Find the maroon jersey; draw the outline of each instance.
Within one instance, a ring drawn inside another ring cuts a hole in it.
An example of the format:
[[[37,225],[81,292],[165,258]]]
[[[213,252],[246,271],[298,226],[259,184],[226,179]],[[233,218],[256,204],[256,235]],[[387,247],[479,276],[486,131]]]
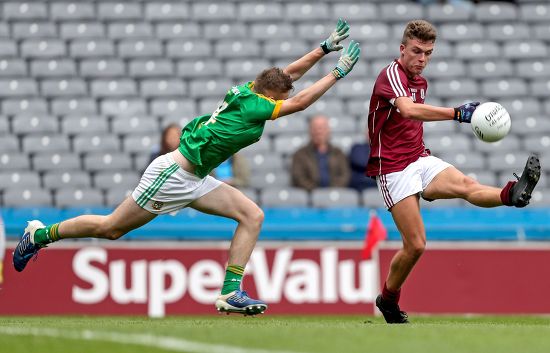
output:
[[[403,170],[411,163],[415,162],[418,158],[429,154],[424,145],[423,138],[423,125],[421,121],[403,118],[394,104],[397,97],[410,97],[416,103],[424,103],[425,96],[427,89],[427,80],[419,75],[411,79],[407,77],[401,64],[396,60],[381,71],[375,83],[370,102],[368,121],[370,144],[371,148],[366,173],[369,176],[381,175]]]

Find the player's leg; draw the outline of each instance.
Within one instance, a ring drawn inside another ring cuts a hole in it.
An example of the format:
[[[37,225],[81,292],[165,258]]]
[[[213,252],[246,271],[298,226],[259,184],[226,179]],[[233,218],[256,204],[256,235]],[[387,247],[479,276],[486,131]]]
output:
[[[423,253],[426,245],[426,237],[424,227],[420,212],[419,201],[418,195],[414,194],[403,199],[395,204],[390,210],[395,223],[402,237],[403,247],[396,253],[392,259],[388,275],[383,288],[382,293],[376,300],[376,304],[384,316],[385,320],[389,323],[407,323],[408,319],[406,313],[401,311],[398,304],[402,285]]]
[[[502,189],[481,184],[475,180],[465,175],[454,167],[450,167],[438,173],[425,188],[422,195],[427,199],[438,199],[461,198],[477,206],[484,207],[492,207],[504,205],[510,206],[523,207],[527,205],[531,197],[531,194],[539,180],[541,170],[539,161],[536,156],[531,155],[527,161],[521,176],[517,182],[511,181]]]
[[[429,200],[461,198],[476,206],[485,207],[494,207],[503,205],[502,201],[500,196],[502,189],[481,184],[474,179],[465,175],[456,168],[451,166],[437,174],[422,193],[423,197]]]
[[[13,254],[13,260],[14,266],[17,271],[22,271],[25,267],[30,259],[42,248],[55,241],[66,238],[78,238],[89,237],[109,239],[114,240],[119,238],[128,232],[141,226],[152,220],[156,215],[149,212],[137,205],[132,197],[128,197],[109,215],[105,216],[97,215],[84,215],[80,216],[54,224],[46,226],[41,222],[37,220],[29,221],[21,240],[18,244]]]
[[[266,310],[267,306],[264,302],[249,298],[245,291],[241,291],[240,286],[245,267],[255,246],[264,218],[263,211],[252,201],[245,196],[242,192],[231,186],[224,183],[188,205],[193,208],[202,212],[232,219],[238,222],[229,250],[228,266],[221,294],[215,304],[219,311],[234,312],[251,315],[261,313]]]

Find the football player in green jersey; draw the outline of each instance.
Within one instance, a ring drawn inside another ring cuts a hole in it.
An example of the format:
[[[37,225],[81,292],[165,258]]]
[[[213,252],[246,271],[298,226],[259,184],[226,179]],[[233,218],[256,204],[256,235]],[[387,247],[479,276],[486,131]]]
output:
[[[285,69],[271,68],[260,73],[255,80],[229,89],[223,101],[213,113],[196,118],[184,127],[178,149],[157,158],[148,166],[134,192],[108,216],[84,215],[47,226],[36,220],[30,221],[14,253],[13,261],[16,271],[22,271],[30,259],[42,248],[52,242],[65,238],[95,237],[114,240],[154,219],[157,215],[174,212],[185,207],[191,207],[201,212],[230,218],[238,222],[230,247],[226,274],[221,293],[216,302],[216,307],[220,311],[253,315],[264,312],[267,307],[265,302],[250,298],[240,286],[245,267],[256,243],[264,217],[262,210],[239,190],[215,179],[208,174],[221,163],[239,150],[258,141],[262,134],[266,121],[304,110],[319,98],[339,80],[348,74],[358,60],[360,52],[359,44],[352,41],[342,53],[334,69],[314,84],[289,99],[294,82],[300,78],[326,54],[344,49],[340,43],[349,36],[349,26],[344,20],[339,20],[335,29],[320,46],[289,65]]]

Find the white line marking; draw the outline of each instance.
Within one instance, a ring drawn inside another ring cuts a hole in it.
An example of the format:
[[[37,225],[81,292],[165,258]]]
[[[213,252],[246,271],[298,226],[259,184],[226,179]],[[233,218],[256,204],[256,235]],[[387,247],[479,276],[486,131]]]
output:
[[[20,335],[41,336],[79,340],[98,341],[106,341],[121,344],[133,344],[180,352],[207,353],[296,353],[298,352],[256,349],[252,349],[204,343],[191,341],[175,337],[163,336],[156,336],[148,334],[136,334],[116,332],[107,332],[87,330],[77,331],[52,329],[31,327],[27,328],[0,326],[0,334],[11,335]]]

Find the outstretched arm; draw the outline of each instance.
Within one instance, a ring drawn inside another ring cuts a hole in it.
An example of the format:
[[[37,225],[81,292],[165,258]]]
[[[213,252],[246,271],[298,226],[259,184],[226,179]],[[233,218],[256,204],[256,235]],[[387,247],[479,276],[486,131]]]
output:
[[[345,20],[339,19],[335,29],[326,40],[321,43],[319,47],[313,50],[294,62],[287,66],[283,71],[291,76],[292,80],[295,81],[299,79],[312,67],[325,55],[333,51],[341,50],[344,47],[339,43],[349,36],[349,26]]]
[[[395,104],[403,117],[415,120],[428,121],[455,120],[462,122],[470,123],[472,115],[475,110],[480,103],[478,102],[473,102],[465,104],[455,108],[448,108],[416,103],[409,97],[400,97],[396,99]]]
[[[309,87],[301,91],[295,96],[284,101],[280,109],[278,116],[283,116],[291,114],[298,111],[304,110],[318,99],[340,79],[346,76],[352,69],[355,64],[358,60],[360,52],[359,44],[352,40],[349,46],[342,54],[335,68],[328,74]]]

